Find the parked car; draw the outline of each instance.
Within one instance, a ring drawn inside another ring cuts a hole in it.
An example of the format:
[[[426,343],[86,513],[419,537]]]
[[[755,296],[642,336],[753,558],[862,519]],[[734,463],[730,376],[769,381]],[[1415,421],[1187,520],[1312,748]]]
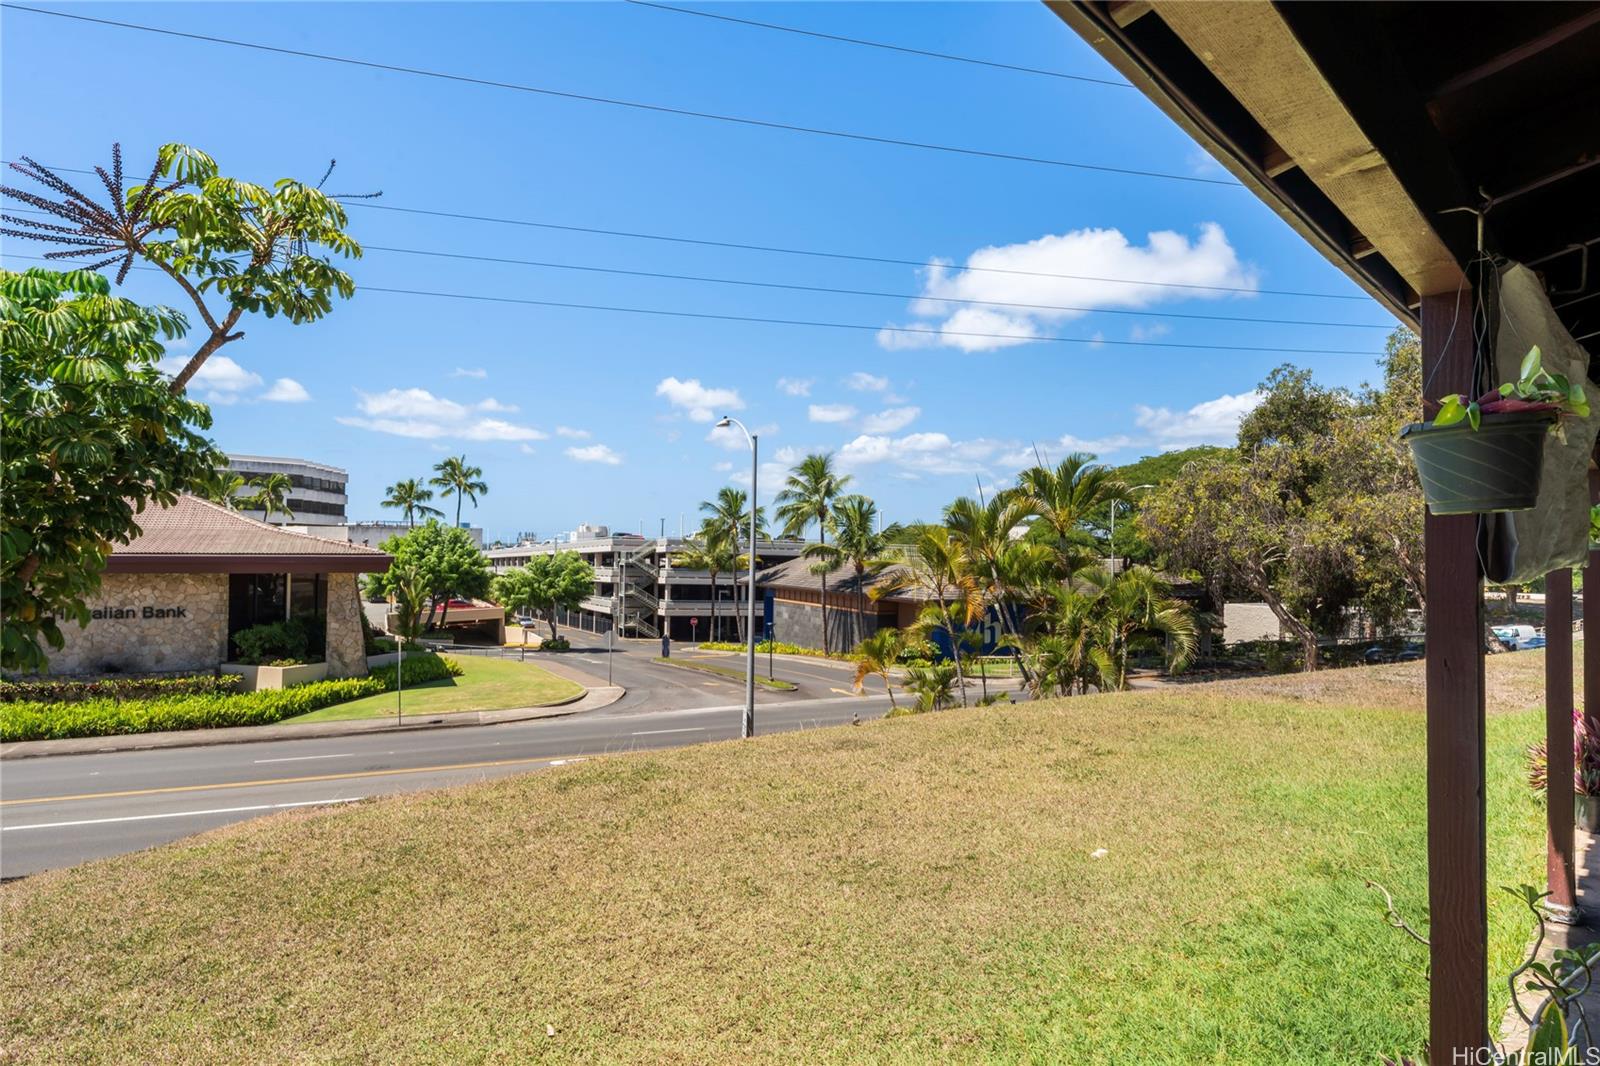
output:
[[[1424,657],[1424,646],[1421,641],[1413,640],[1389,641],[1369,646],[1363,654],[1363,659],[1368,665],[1385,663],[1418,661]]]
[[[1511,650],[1523,650],[1544,647],[1546,643],[1545,635],[1530,625],[1522,624],[1509,624],[1491,627],[1493,632],[1498,640]]]

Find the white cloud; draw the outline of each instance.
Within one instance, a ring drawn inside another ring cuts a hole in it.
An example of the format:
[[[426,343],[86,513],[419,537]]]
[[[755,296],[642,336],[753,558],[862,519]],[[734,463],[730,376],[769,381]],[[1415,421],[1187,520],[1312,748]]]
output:
[[[987,351],[1025,343],[1050,329],[1099,308],[1144,308],[1168,299],[1219,299],[1233,294],[1203,287],[1254,289],[1258,281],[1256,269],[1240,260],[1219,224],[1203,222],[1194,240],[1172,231],[1151,232],[1143,245],[1133,244],[1117,229],[1083,229],[1019,244],[982,248],[968,257],[965,270],[935,259],[923,272],[923,297],[911,303],[914,328],[935,330],[934,335],[880,331],[879,344],[888,349],[923,347],[938,344],[970,351]],[[1084,310],[1044,310],[995,304],[1022,304],[1070,307]],[[979,301],[976,305],[960,306],[946,300]],[[998,334],[999,336],[957,336],[963,334]]]
[[[857,408],[846,404],[811,404],[808,408],[808,417],[811,422],[836,423],[847,421],[857,414]]]
[[[1230,395],[1226,394],[1177,412],[1165,407],[1157,408],[1141,405],[1135,406],[1135,423],[1146,431],[1155,443],[1168,450],[1203,444],[1230,444],[1236,440],[1239,422],[1260,403],[1263,397],[1258,391]]]
[[[342,424],[408,438],[434,440],[444,438],[478,441],[526,441],[546,439],[548,435],[534,428],[495,418],[483,418],[476,412],[484,410],[506,410],[501,406],[489,407],[481,404],[475,409],[420,388],[393,388],[378,394],[358,393],[358,416],[347,416],[336,419]]]
[[[536,454],[536,450],[529,444],[524,443],[519,446],[519,451],[525,455],[532,455]]]
[[[1137,323],[1130,330],[1129,339],[1138,342],[1154,340],[1158,339],[1171,333],[1171,325],[1164,323]]]
[[[886,409],[875,414],[869,415],[862,421],[862,428],[865,433],[872,434],[895,433],[911,424],[922,413],[918,406],[903,406]]]
[[[704,439],[726,450],[748,452],[749,446],[743,433],[733,426],[723,427],[713,426],[707,433]],[[752,427],[750,432],[758,437],[770,439],[778,434],[779,426],[775,423],[769,423]]]
[[[454,378],[464,378],[483,379],[487,377],[487,370],[483,368],[468,368],[456,367],[450,376]]]
[[[274,384],[259,397],[264,401],[288,403],[301,403],[310,401],[311,397],[307,390],[297,381],[291,378],[278,378]]]
[[[1047,442],[1030,443],[997,458],[997,466],[1011,470],[1018,470],[1040,464],[1049,466],[1059,462],[1069,454],[1077,452],[1088,453],[1102,459],[1108,455],[1148,442],[1127,434],[1113,434],[1096,438],[1085,438],[1068,434]]]
[[[264,382],[260,375],[246,369],[226,355],[213,354],[203,363],[189,382],[188,389],[208,403],[219,405],[230,405],[245,397],[247,393],[262,386]],[[168,356],[159,363],[159,369],[170,376],[176,376],[189,361],[183,356]]]
[[[810,395],[811,388],[815,384],[814,379],[802,379],[783,377],[777,380],[777,388],[787,395],[794,397],[805,397]]]
[[[733,470],[735,464],[730,461],[723,460],[714,464],[713,469],[718,472],[729,472]]]
[[[889,379],[858,370],[845,379],[845,383],[851,390],[880,392],[885,390],[889,385]]]
[[[519,411],[519,406],[512,404],[506,404],[492,397],[479,402],[476,406],[477,410],[505,413],[513,413]]]
[[[1000,442],[982,438],[965,441],[954,440],[943,432],[924,432],[895,437],[884,434],[862,434],[846,444],[837,454],[840,465],[849,468],[885,464],[911,474],[969,474],[987,470],[987,464],[1005,446]]]
[[[620,465],[623,458],[606,445],[597,443],[592,445],[569,447],[565,449],[565,453],[568,457],[580,462],[599,463],[610,465]]]
[[[590,431],[561,425],[556,427],[555,432],[557,436],[570,439],[587,439],[591,437]]]
[[[736,390],[704,387],[698,379],[680,380],[675,377],[667,377],[657,384],[655,394],[667,399],[672,406],[685,412],[692,421],[709,422],[730,410],[742,410],[745,406]]]

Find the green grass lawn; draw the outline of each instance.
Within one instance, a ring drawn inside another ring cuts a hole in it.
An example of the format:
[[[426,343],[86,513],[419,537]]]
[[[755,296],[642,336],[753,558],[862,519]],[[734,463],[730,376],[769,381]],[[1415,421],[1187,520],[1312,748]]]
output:
[[[1418,1049],[1427,1031],[1426,951],[1386,924],[1367,877],[1385,883],[1414,925],[1427,929],[1421,663],[932,714],[660,752],[621,755],[448,791],[275,815],[158,849],[34,876],[0,889],[0,1059],[23,1062],[245,1061],[1020,1062],[1223,1064],[1373,1063],[1380,1052]],[[1539,652],[1490,659],[1489,785],[1491,885],[1539,880],[1544,864],[1542,813],[1522,780],[1523,748],[1541,733]],[[1530,931],[1525,915],[1498,890],[1491,895],[1493,973],[1513,965]]]
[[[582,693],[582,686],[535,666],[512,660],[446,655],[464,669],[463,675],[406,688],[403,694],[403,712],[406,716],[542,706],[567,700]],[[394,716],[397,696],[391,692],[333,705],[286,721],[300,723]]]

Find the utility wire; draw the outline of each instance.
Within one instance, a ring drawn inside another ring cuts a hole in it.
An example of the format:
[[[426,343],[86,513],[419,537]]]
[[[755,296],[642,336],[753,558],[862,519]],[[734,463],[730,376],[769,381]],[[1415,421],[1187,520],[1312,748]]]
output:
[[[1120,340],[1028,334],[946,330],[932,327],[892,326],[715,313],[492,296],[472,293],[454,293],[357,284],[357,291],[480,302],[675,318],[894,333],[940,337],[951,337],[1123,347],[1305,355],[1371,356],[1371,351],[1328,349]],[[39,256],[19,256],[0,252],[0,257],[58,264],[59,260],[47,260]],[[160,271],[154,267],[134,267],[143,270]]]
[[[686,8],[643,0],[626,0],[637,6],[764,29],[785,32],[830,41],[869,47],[919,56],[1094,84],[1123,88],[1132,88],[1131,83],[1112,79],[1099,78],[933,51],[746,19],[703,10]]]
[[[1107,314],[1221,322],[1339,328],[1392,329],[1388,324],[1294,320],[1240,316],[1210,315],[1080,306],[1044,304],[911,294],[652,271],[480,255],[364,244],[363,250],[489,263],[689,282],[912,301],[928,300],[942,303],[1030,310]]]
[[[378,204],[361,201],[340,202],[347,207],[541,229],[699,246],[859,262],[927,268],[930,260],[863,255],[704,239],[519,219]],[[945,267],[952,273],[973,272],[1198,291],[1356,301],[1367,301],[1369,296],[1168,282],[951,264]],[[93,170],[50,166],[55,172],[95,175]],[[30,209],[10,208],[10,214]]]
[[[1086,171],[1239,188],[1244,185],[1230,180],[1063,160],[807,126],[764,119],[722,114],[547,88],[301,50],[37,8],[5,2],[0,8],[229,46],[417,76],[642,111],[841,139]]]

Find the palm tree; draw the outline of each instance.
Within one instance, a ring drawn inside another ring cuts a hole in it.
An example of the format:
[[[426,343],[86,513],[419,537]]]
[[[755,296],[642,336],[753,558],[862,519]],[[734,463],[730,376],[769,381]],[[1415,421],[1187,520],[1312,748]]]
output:
[[[958,626],[969,624],[982,614],[971,615],[971,608],[977,603],[976,586],[963,553],[947,527],[922,524],[912,529],[910,545],[890,545],[884,557],[897,565],[897,569],[869,593],[874,600],[902,591],[913,590],[937,603],[937,619],[927,629],[944,628],[949,637],[963,707],[967,705]]]
[[[916,695],[918,712],[935,711],[947,706],[951,701],[951,690],[955,681],[955,672],[952,664],[944,660],[925,663],[914,663],[906,668],[906,687]]]
[[[1094,456],[1084,453],[1073,453],[1052,469],[1039,465],[1021,472],[1016,487],[1002,494],[1026,500],[1054,535],[1056,549],[1063,559],[1063,577],[1083,564],[1084,549],[1094,542],[1082,527],[1085,521],[1106,507],[1128,499],[1130,489],[1111,470],[1094,462]]]
[[[1192,608],[1168,595],[1166,586],[1150,567],[1136,566],[1109,579],[1102,600],[1101,624],[1105,649],[1112,669],[1107,680],[1118,690],[1127,689],[1127,665],[1130,652],[1144,648],[1164,650],[1169,671],[1182,671],[1193,658],[1197,641],[1197,627]]]
[[[897,706],[889,671],[896,663],[904,642],[904,635],[897,628],[885,628],[864,639],[857,645],[853,654],[856,662],[856,670],[853,687],[859,694],[863,691],[865,679],[869,676],[880,676],[883,680],[893,708]]]
[[[841,497],[834,506],[830,519],[837,536],[834,544],[809,544],[803,555],[831,564],[834,568],[848,564],[854,571],[856,591],[856,643],[865,636],[865,581],[867,573],[875,573],[892,561],[884,556],[889,544],[877,527],[878,511],[872,500],[864,495],[854,494]]]
[[[246,486],[246,480],[243,475],[224,470],[219,470],[216,479],[207,488],[207,497],[211,502],[219,504],[232,510],[238,510],[243,501],[237,493]]]
[[[783,523],[782,535],[786,537],[802,537],[806,527],[814,522],[817,526],[819,543],[825,544],[834,502],[851,480],[850,475],[841,475],[834,470],[832,453],[813,453],[805,457],[791,471],[782,490],[775,497],[777,519]],[[829,634],[827,621],[826,580],[827,569],[823,569],[819,576],[819,594],[824,656],[829,652]]]
[[[1020,575],[1034,571],[1035,555],[1014,531],[1025,529],[1025,520],[1039,513],[1037,507],[1028,497],[1012,493],[1003,493],[982,503],[967,497],[958,498],[945,508],[945,524],[950,531],[952,540],[964,554],[984,604],[995,606],[1002,627],[1015,643],[1021,640],[1014,609]],[[1018,663],[1026,678],[1027,669],[1018,655]]]
[[[691,537],[691,546],[677,553],[673,560],[673,565],[684,569],[708,571],[711,581],[711,622],[708,632],[708,639],[715,642],[718,638],[718,608],[719,592],[717,581],[719,574],[736,571],[738,557],[721,529],[712,526],[708,519],[699,532]]]
[[[749,514],[749,497],[745,491],[724,485],[719,491],[715,499],[701,502],[700,509],[707,517],[704,521],[704,528],[713,528],[733,545],[739,545],[748,534]],[[756,510],[757,537],[766,535],[765,508],[758,506]]]
[[[294,515],[288,504],[288,496],[292,488],[292,481],[288,475],[280,473],[259,476],[248,484],[257,490],[246,502],[248,509],[259,509],[263,511],[263,521],[269,521],[274,514],[281,514],[292,520]]]
[[[426,505],[434,496],[433,490],[427,488],[417,479],[406,479],[389,486],[386,491],[388,495],[380,504],[384,507],[402,509],[409,529],[413,528],[416,517],[442,517],[442,510]]]
[[[479,496],[487,494],[487,484],[481,480],[483,472],[479,467],[468,465],[464,455],[446,458],[433,467],[436,475],[428,483],[441,489],[441,496],[456,496],[455,526],[459,527],[462,497],[470,499],[475,507]]]

